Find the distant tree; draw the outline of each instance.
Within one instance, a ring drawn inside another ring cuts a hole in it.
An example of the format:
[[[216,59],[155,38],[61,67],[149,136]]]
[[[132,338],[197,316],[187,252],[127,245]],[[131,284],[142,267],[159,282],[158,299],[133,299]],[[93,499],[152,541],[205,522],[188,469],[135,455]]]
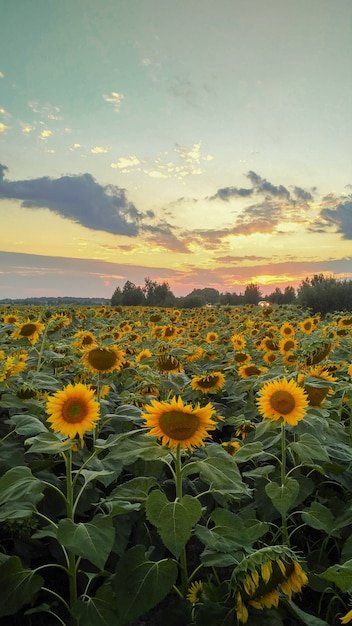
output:
[[[137,286],[133,283],[131,281],[127,281],[123,287],[121,299],[121,304],[124,306],[139,306],[145,304],[145,296],[143,291],[141,287]]]
[[[180,308],[199,308],[206,305],[206,300],[203,295],[195,294],[192,292],[184,297],[179,299],[179,304]]]
[[[145,304],[149,306],[171,307],[175,305],[176,298],[175,297],[166,281],[160,284],[147,277],[145,280],[145,284],[143,288],[143,291],[145,295]]]
[[[324,315],[330,312],[348,310],[352,310],[352,281],[339,281],[335,278],[331,277],[326,278],[323,274],[318,274],[310,278],[306,278],[299,287],[297,293],[297,301],[302,307],[311,309],[313,313],[320,313]]]
[[[283,293],[280,288],[276,288],[267,298],[271,303],[276,304],[291,304],[295,302],[296,298],[296,294],[294,288],[291,286],[287,286]]]
[[[259,286],[256,284],[250,284],[246,286],[243,299],[245,304],[252,304],[257,305],[259,301],[263,299],[263,296]]]
[[[206,303],[214,304],[220,301],[220,295],[219,291],[213,288],[196,288],[198,289],[193,289],[193,290],[190,295],[195,296],[201,296],[205,298]]]
[[[122,292],[119,286],[117,286],[111,298],[111,306],[120,306],[122,303]]]

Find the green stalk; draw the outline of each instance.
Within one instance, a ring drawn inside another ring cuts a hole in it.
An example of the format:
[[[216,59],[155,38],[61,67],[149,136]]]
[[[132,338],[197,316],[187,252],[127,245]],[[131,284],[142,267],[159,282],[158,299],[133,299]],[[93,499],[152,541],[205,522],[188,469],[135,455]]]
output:
[[[180,502],[183,496],[182,491],[182,470],[181,451],[181,447],[179,444],[176,451],[175,464],[176,488],[176,499]],[[182,592],[184,599],[187,595],[189,583],[188,575],[187,562],[186,548],[184,547],[180,555],[181,582]]]
[[[36,370],[38,372],[40,371],[42,363],[42,358],[43,356],[46,339],[47,334],[49,325],[48,321],[45,328],[43,333],[42,338],[40,349],[38,353],[38,360]]]
[[[281,428],[281,483],[282,487],[285,485],[287,477],[286,474],[286,451],[287,453],[286,444],[286,438],[285,425],[282,419]],[[288,546],[290,545],[287,524],[287,519],[285,515],[281,515],[282,536],[282,540],[283,544]]]
[[[74,501],[73,492],[72,465],[72,449],[69,449],[65,454],[66,475],[67,501],[66,509],[67,511],[67,518],[74,522]],[[71,611],[77,600],[77,580],[76,576],[77,572],[76,563],[76,555],[72,550],[68,550],[68,564],[69,586],[69,603]]]

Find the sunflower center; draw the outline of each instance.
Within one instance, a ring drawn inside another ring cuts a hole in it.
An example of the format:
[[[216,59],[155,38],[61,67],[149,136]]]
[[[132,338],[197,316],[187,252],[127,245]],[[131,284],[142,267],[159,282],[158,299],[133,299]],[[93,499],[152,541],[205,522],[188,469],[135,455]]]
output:
[[[26,337],[30,336],[35,333],[37,329],[36,325],[32,323],[28,323],[28,324],[23,325],[20,332],[21,335]]]
[[[66,422],[73,424],[74,423],[80,423],[85,419],[86,415],[86,408],[85,404],[82,404],[78,399],[70,398],[62,405],[62,419]]]
[[[113,367],[116,363],[116,355],[111,351],[101,348],[97,348],[90,351],[89,356],[89,362],[91,366],[97,370],[102,371],[108,370]]]
[[[93,338],[89,336],[84,336],[83,340],[82,341],[82,345],[89,345],[93,343]]]
[[[294,398],[288,391],[282,390],[278,390],[272,394],[270,399],[270,403],[272,407],[275,411],[281,415],[286,415],[293,411],[295,407],[295,402]]]
[[[197,382],[199,386],[205,389],[212,388],[213,386],[218,384],[219,380],[218,376],[210,376],[202,378]]]
[[[162,414],[159,419],[160,428],[166,436],[179,441],[186,440],[192,437],[196,432],[199,426],[199,421],[197,415],[176,411],[170,411]]]

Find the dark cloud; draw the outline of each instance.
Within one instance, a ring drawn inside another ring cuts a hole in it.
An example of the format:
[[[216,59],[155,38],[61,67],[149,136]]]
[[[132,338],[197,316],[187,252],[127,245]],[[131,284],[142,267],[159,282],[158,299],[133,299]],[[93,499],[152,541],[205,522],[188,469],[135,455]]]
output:
[[[142,220],[143,216],[132,203],[127,200],[125,190],[112,185],[102,186],[88,173],[77,175],[68,175],[55,179],[47,177],[27,180],[9,181],[5,180],[6,166],[0,164],[0,198],[22,200],[22,206],[30,209],[47,208],[56,214],[93,230],[99,230],[115,234],[134,236],[138,234],[137,224]]]
[[[251,182],[257,194],[258,193],[263,193],[271,196],[280,197],[290,198],[290,194],[287,188],[282,185],[276,186],[271,183],[265,179],[261,177],[253,171],[249,171],[246,176]]]
[[[298,199],[306,202],[314,200],[313,199],[313,195],[309,192],[299,187],[295,186],[293,190],[293,191],[295,195]]]
[[[320,213],[321,218],[325,220],[327,226],[337,226],[337,233],[342,234],[342,238],[348,240],[352,239],[352,197],[344,202],[340,202],[335,208],[323,208]]]
[[[235,265],[243,262],[246,261],[256,262],[261,261],[266,259],[266,257],[253,255],[233,256],[235,255],[227,255],[225,256],[221,256],[217,257],[216,256],[214,260],[220,263],[231,264]]]
[[[219,199],[227,201],[233,197],[248,197],[254,193],[254,189],[241,188],[233,187],[228,187],[217,190],[214,195],[209,198],[210,200]]]

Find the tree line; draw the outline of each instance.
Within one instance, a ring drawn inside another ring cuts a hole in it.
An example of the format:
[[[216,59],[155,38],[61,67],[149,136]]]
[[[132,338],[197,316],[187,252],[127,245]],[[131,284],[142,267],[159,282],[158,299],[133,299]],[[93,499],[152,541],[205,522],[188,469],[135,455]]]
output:
[[[335,278],[327,278],[322,274],[318,274],[310,278],[306,278],[296,290],[291,286],[287,286],[283,291],[278,287],[269,295],[263,296],[260,286],[256,284],[250,284],[246,286],[243,294],[232,293],[228,292],[222,293],[216,289],[207,287],[200,289],[195,289],[184,297],[177,297],[173,294],[167,282],[158,283],[149,278],[145,278],[144,286],[136,286],[132,281],[126,281],[122,289],[117,286],[111,298],[111,306],[149,306],[187,308],[196,308],[208,305],[222,305],[239,306],[249,304],[257,305],[261,301],[265,300],[271,304],[294,304],[311,309],[312,313],[319,313],[324,314],[335,311],[347,311],[352,310],[352,281],[345,280],[341,281]]]

